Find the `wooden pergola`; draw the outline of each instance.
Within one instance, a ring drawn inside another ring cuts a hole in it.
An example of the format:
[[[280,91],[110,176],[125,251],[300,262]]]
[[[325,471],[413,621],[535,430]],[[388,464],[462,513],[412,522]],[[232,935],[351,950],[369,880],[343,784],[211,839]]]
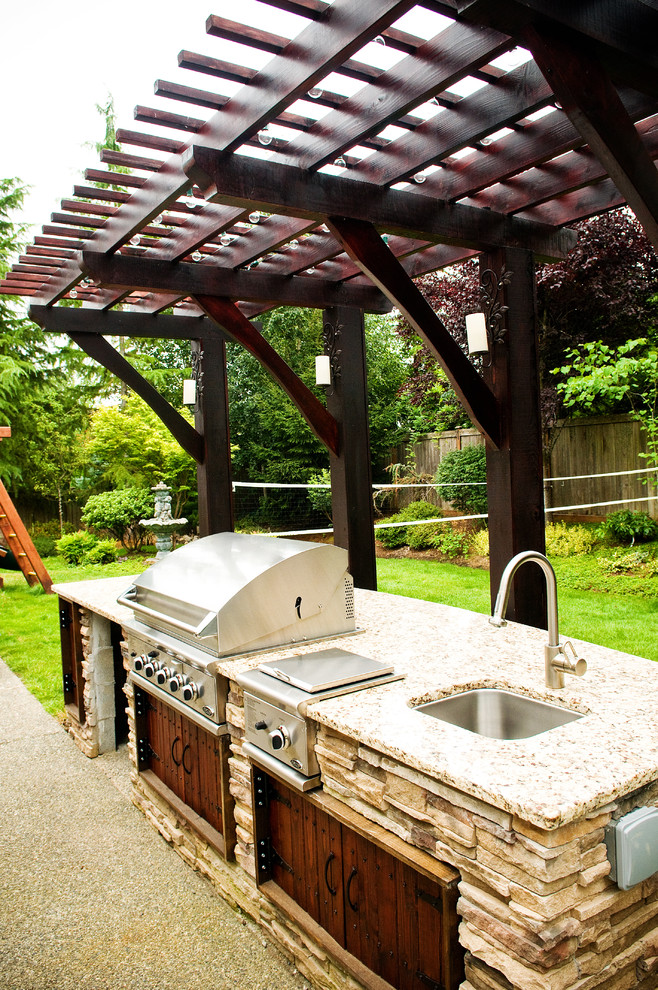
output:
[[[440,362],[470,417],[487,439],[492,592],[508,559],[521,549],[544,549],[544,513],[534,294],[534,259],[562,259],[576,242],[568,224],[627,202],[658,248],[658,52],[658,11],[644,0],[597,0],[584,4],[553,0],[261,0],[266,6],[297,15],[299,31],[286,38],[210,15],[207,33],[272,55],[261,70],[188,51],[179,53],[179,65],[193,72],[190,87],[158,79],[154,91],[171,109],[135,107],[140,130],[119,130],[116,138],[136,154],[106,150],[85,178],[114,188],[80,183],[0,284],[0,292],[32,296],[31,319],[49,331],[64,332],[147,401],[198,465],[201,534],[233,528],[226,391],[225,341],[234,339],[256,356],[287,393],[330,454],[335,541],[348,549],[357,586],[376,586],[362,313],[399,309]],[[413,278],[479,254],[483,305],[491,343],[488,367],[477,370],[415,287]],[[193,429],[107,342],[107,335],[191,339],[203,390]],[[327,350],[335,379],[324,406],[273,350],[251,320],[282,304],[323,309]],[[516,590],[508,615],[531,624],[543,624],[542,574],[530,568]],[[405,14],[422,7],[424,36],[410,33]],[[83,305],[73,310],[56,304],[75,295]],[[130,173],[110,171],[108,165],[128,166]]]

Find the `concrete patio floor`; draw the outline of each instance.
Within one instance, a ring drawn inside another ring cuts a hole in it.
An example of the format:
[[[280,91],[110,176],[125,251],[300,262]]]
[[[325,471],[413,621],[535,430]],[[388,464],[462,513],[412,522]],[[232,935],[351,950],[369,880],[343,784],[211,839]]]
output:
[[[125,750],[88,760],[9,669],[0,660],[0,987],[4,990],[74,990],[82,986],[102,990],[300,990],[307,985],[250,920],[233,913],[205,879],[190,870],[130,802],[129,766]]]

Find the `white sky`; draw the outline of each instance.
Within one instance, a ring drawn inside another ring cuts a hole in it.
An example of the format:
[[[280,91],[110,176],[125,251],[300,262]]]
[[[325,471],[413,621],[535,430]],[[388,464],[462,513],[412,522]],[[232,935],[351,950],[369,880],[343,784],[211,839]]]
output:
[[[106,103],[109,92],[114,97],[118,125],[142,131],[150,128],[133,120],[134,105],[159,106],[193,116],[204,116],[207,111],[187,104],[161,101],[153,96],[153,83],[159,78],[203,89],[227,92],[228,82],[177,67],[177,55],[182,48],[231,61],[236,50],[243,54],[245,50],[205,34],[205,20],[210,13],[258,25],[283,34],[292,23],[295,34],[303,22],[251,0],[156,0],[113,0],[112,4],[101,4],[94,0],[27,0],[7,2],[0,9],[3,50],[0,62],[0,91],[4,94],[0,112],[0,178],[17,177],[32,188],[21,219],[41,228],[83,175],[84,169],[99,164],[95,148],[84,145],[103,140],[104,122],[94,106]],[[150,154],[126,144],[126,152]],[[162,131],[172,138],[178,138],[178,131]],[[272,57],[263,53],[263,62]]]
[[[100,165],[94,145],[104,137],[104,120],[95,108],[113,95],[119,127],[150,131],[150,126],[134,122],[133,109],[137,103],[199,117],[209,116],[211,112],[188,104],[155,98],[152,86],[157,78],[230,95],[238,85],[203,74],[178,68],[177,54],[184,49],[260,68],[273,56],[206,35],[205,20],[212,13],[289,37],[295,36],[309,21],[252,0],[126,0],[112,0],[112,4],[101,4],[96,0],[6,0],[0,11],[3,51],[0,63],[0,90],[4,95],[0,111],[0,178],[17,177],[31,189],[20,220],[32,225],[30,240],[71,195],[75,183],[83,182],[84,168]],[[439,16],[417,7],[402,18],[399,26],[426,38],[449,23]],[[385,67],[403,56],[398,52],[370,44],[362,59]],[[157,153],[124,144],[124,151],[158,158]],[[306,112],[321,114],[324,108],[306,102]],[[162,128],[161,134],[176,139],[180,132]],[[337,88],[351,83],[341,76]]]

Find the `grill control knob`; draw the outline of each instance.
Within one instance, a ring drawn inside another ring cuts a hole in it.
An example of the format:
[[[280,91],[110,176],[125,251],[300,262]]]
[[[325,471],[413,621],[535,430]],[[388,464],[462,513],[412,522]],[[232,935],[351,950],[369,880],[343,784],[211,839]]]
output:
[[[173,672],[167,667],[162,664],[157,671],[155,677],[156,683],[162,686],[166,684]]]
[[[198,697],[199,693],[198,685],[192,681],[188,681],[183,687],[182,692],[182,698],[188,703]]]
[[[285,726],[281,725],[269,733],[269,737],[271,748],[276,751],[286,749],[290,744],[290,736]]]
[[[135,670],[142,671],[147,660],[147,656],[144,654],[135,657],[133,665]]]
[[[143,672],[146,677],[152,678],[160,669],[163,665],[162,661],[158,661],[152,659],[145,663],[143,668]]]
[[[173,693],[177,692],[181,688],[189,682],[187,676],[179,673],[173,673],[169,680],[169,690]]]

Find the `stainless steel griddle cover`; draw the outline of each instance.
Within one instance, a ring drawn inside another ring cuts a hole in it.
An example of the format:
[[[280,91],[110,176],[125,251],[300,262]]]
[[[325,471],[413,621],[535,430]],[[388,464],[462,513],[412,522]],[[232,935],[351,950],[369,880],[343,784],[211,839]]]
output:
[[[331,648],[324,650],[280,660],[261,663],[258,668],[262,672],[311,694],[353,684],[394,672],[393,664],[388,665],[372,659],[337,648]]]
[[[346,633],[354,630],[353,581],[347,570],[347,551],[331,545],[227,532],[205,537],[180,548],[154,564],[135,580],[118,601],[134,610],[136,618],[216,656],[226,656]]]

